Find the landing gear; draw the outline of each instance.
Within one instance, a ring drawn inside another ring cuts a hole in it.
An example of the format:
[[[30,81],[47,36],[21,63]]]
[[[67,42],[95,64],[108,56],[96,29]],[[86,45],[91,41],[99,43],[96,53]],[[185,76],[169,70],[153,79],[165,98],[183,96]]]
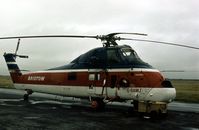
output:
[[[91,106],[94,110],[101,111],[104,109],[105,105],[104,101],[102,100],[104,99],[98,98],[94,98],[93,100],[92,98],[91,105]]]
[[[26,89],[25,92],[26,90],[26,95],[25,93],[23,97],[24,101],[28,101],[29,99],[29,95],[30,95],[34,92],[30,89]]]
[[[134,101],[133,104],[134,104],[134,108],[140,115],[141,116],[148,117],[152,119],[157,119],[166,118],[167,114],[167,103],[163,102],[150,102],[138,101]]]

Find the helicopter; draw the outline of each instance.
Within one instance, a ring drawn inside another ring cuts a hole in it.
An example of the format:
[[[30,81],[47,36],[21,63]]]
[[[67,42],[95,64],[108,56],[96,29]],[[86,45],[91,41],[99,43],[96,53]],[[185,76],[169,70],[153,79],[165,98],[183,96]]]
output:
[[[156,43],[177,46],[195,49],[199,49],[196,47],[190,46],[167,42],[129,38],[118,37],[119,34],[128,35],[137,35],[146,36],[148,34],[119,32],[117,33],[112,33],[105,35],[98,35],[94,36],[86,35],[52,35],[30,36],[2,37],[0,39],[18,39],[18,41],[15,53],[4,53],[4,57],[12,80],[15,88],[26,91],[23,97],[24,101],[28,101],[30,95],[34,92],[46,93],[69,97],[74,97],[88,99],[91,103],[91,107],[96,110],[102,110],[108,102],[120,102],[131,101],[134,107],[134,111],[141,113],[148,113],[167,114],[167,104],[173,101],[176,96],[176,90],[170,81],[164,78],[160,71],[156,69],[149,64],[143,61],[132,47],[128,45],[118,45],[116,41],[125,40],[145,42]],[[52,37],[73,38],[89,38],[101,40],[103,46],[92,49],[72,60],[69,64],[45,70],[26,73],[22,73],[23,70],[20,69],[16,62],[16,58],[29,58],[25,55],[18,55],[17,52],[19,48],[20,39],[31,38],[54,38]]]

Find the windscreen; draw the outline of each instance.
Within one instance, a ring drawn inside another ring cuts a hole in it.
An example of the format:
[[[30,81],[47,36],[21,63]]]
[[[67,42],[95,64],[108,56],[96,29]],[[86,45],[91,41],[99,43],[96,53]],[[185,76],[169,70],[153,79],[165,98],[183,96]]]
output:
[[[131,65],[135,67],[143,67],[146,68],[144,67],[149,68],[147,67],[151,68],[153,66],[151,66],[140,59],[136,52],[132,49],[130,48],[121,48],[122,57],[126,60],[124,61],[127,61],[129,65]]]
[[[122,48],[121,51],[123,55],[123,57],[125,57],[126,61],[127,59],[129,63],[139,60],[141,60],[138,56],[135,51],[130,48]]]

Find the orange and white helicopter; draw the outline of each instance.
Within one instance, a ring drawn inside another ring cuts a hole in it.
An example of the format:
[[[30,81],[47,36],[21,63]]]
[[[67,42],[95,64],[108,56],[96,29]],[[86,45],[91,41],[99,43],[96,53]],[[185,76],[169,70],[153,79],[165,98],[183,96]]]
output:
[[[115,42],[118,40],[128,40],[150,42],[171,45],[191,48],[194,49],[199,49],[199,48],[190,46],[172,43],[149,40],[127,38],[123,38],[115,35],[123,34],[138,35],[145,35],[147,34],[135,33],[112,33],[107,35],[93,36],[65,35],[54,35],[32,36],[3,37],[0,38],[1,39],[19,39],[15,53],[5,53],[4,56],[6,62],[13,82],[16,89],[24,90],[27,92],[24,96],[24,100],[28,100],[29,96],[34,92],[38,92],[72,97],[85,98],[89,99],[93,108],[100,109],[104,107],[106,102],[114,101],[119,102],[129,100],[133,100],[134,110],[139,112],[152,113],[150,112],[161,113],[167,113],[167,104],[172,101],[173,101],[176,96],[176,91],[170,81],[166,80],[160,72],[147,63],[141,60],[134,50],[129,45],[119,45]],[[102,41],[103,47],[95,48],[81,55],[68,64],[58,67],[45,70],[28,73],[22,73],[16,62],[16,58],[28,58],[28,56],[20,55],[17,54],[20,39],[27,38],[49,38],[52,37],[79,38],[94,38]]]

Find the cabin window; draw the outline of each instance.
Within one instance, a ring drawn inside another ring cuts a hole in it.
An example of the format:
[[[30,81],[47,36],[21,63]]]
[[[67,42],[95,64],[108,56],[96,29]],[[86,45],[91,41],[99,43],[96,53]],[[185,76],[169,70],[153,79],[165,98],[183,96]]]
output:
[[[89,74],[89,80],[92,81],[96,80],[100,80],[100,74]]]
[[[120,87],[129,87],[129,85],[130,85],[128,80],[124,78],[122,78],[119,83]]]
[[[68,73],[68,80],[76,80],[77,78],[77,74],[74,72],[70,72],[72,73]]]

